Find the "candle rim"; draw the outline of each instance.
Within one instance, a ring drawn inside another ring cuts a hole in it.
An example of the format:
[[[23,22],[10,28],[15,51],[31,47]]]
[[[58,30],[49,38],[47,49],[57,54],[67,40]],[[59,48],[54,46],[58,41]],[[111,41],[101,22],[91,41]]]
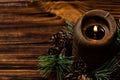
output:
[[[81,17],[79,19],[77,22],[73,32],[74,36],[74,38],[77,38],[79,42],[80,39],[82,41],[80,42],[81,44],[84,43],[92,46],[93,44],[96,45],[100,46],[103,45],[110,43],[110,42],[114,40],[112,39],[116,33],[117,29],[116,23],[114,18],[110,13],[109,16],[105,17],[105,16],[108,12],[103,10],[97,9],[94,10],[91,10],[87,12]],[[86,37],[85,39],[82,32],[83,26],[83,24],[84,20],[88,21],[86,19],[90,18],[89,17],[93,16],[91,17],[96,16],[97,16],[103,19],[109,24],[109,29],[108,27],[106,34],[107,32],[108,37],[105,38],[101,40],[97,40],[97,43],[93,42],[95,43],[91,43],[92,41],[86,40]]]

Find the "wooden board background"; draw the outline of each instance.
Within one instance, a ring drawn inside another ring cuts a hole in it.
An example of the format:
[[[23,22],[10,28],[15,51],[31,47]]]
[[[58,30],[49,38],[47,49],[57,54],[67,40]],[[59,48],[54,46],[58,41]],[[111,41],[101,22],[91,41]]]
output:
[[[73,21],[74,22],[80,17],[77,17],[76,13],[84,14],[87,11],[93,9],[103,9],[109,11],[117,19],[119,19],[120,17],[120,2],[103,2],[91,1],[71,2],[53,2],[55,3],[50,2],[49,4],[46,2],[43,3],[39,2],[33,2],[33,3],[26,1],[18,1],[16,2],[0,2],[0,80],[41,80],[38,69],[38,64],[37,57],[41,55],[45,55],[46,54],[48,49],[50,46],[50,39],[51,35],[59,31],[63,28],[65,24],[64,23],[65,19],[68,20],[70,19],[72,22],[72,19],[70,18],[75,18]],[[65,17],[68,15],[62,15],[61,17],[61,13],[63,14],[67,14],[70,12],[74,15],[76,15],[76,18],[74,17]],[[68,10],[66,9],[65,11],[66,4],[69,4],[66,6],[70,6],[70,9]],[[118,79],[119,80],[120,76],[120,74],[116,75],[116,76]],[[62,10],[59,15],[56,11],[58,11],[58,12],[62,9],[64,9]],[[56,6],[52,7],[54,3],[54,5]],[[75,12],[72,11],[75,10]]]

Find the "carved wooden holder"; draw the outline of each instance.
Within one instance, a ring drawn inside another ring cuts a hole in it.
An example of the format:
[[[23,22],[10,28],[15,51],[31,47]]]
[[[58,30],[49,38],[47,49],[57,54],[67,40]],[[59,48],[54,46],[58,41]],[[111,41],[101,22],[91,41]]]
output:
[[[89,70],[93,70],[99,67],[104,64],[107,60],[111,59],[117,52],[116,43],[115,45],[116,36],[116,32],[117,28],[116,23],[113,17],[109,12],[101,10],[92,10],[86,13],[79,19],[74,28],[73,37],[73,51],[72,51],[74,58],[75,61],[77,61],[81,58],[85,63],[87,63]],[[97,27],[97,31],[94,31],[95,26]]]

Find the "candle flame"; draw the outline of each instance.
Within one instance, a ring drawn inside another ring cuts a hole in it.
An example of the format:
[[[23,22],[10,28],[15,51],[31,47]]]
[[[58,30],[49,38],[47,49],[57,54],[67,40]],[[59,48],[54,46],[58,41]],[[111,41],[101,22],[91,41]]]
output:
[[[97,32],[98,31],[98,27],[95,25],[93,29],[94,32]]]

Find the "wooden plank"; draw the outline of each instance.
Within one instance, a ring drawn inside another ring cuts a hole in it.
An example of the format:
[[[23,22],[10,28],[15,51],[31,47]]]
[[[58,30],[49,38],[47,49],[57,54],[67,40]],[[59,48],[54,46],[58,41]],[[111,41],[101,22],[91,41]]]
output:
[[[0,8],[0,13],[18,13],[23,14],[24,13],[28,14],[33,13],[38,13],[42,12],[42,11],[32,7],[20,8],[22,7],[18,8]]]
[[[25,24],[32,22],[30,23],[37,24],[42,24],[40,25],[44,24],[44,25],[48,23],[48,24],[58,23],[59,24],[63,22],[62,19],[61,19],[58,17],[52,17],[48,18],[46,17],[42,17],[42,18],[38,16],[36,17],[32,16],[32,18],[30,15],[28,16],[21,15],[23,16],[19,15],[11,14],[13,15],[7,14],[0,14],[1,20],[0,18],[0,23],[22,23],[20,24],[24,23],[22,24],[27,23]],[[53,22],[54,23],[52,23],[52,22]]]
[[[29,76],[36,77],[41,76],[39,74],[39,70],[0,70],[0,76],[14,76],[12,75],[17,76]]]
[[[24,0],[3,0],[5,1],[1,0],[0,1],[1,2],[9,2],[20,1],[26,1]]]
[[[34,77],[28,76],[30,77],[22,76],[0,76],[0,80],[45,80],[43,78],[39,77]]]
[[[39,77],[21,77],[17,76],[9,77],[3,77],[3,75],[0,79],[3,80],[45,80],[43,78]]]
[[[120,1],[110,1],[112,2],[108,1],[103,2],[99,1],[93,1],[95,0],[91,1],[93,0],[89,1],[88,0],[86,1],[74,1],[66,2],[68,1],[64,2],[66,1],[56,2],[49,2],[43,3],[42,7],[43,5],[44,6],[43,9],[44,7],[45,11],[48,11],[54,13],[59,16],[61,16],[61,17],[66,19],[67,20],[71,21],[75,23],[79,18],[79,17],[85,13],[86,12],[93,9],[102,9],[108,11],[112,12],[110,13],[114,12],[113,16],[117,14],[116,13],[119,15],[115,16],[116,19],[119,19],[120,18],[119,14],[120,8],[119,3],[120,5]],[[75,15],[73,16],[68,16],[70,15]],[[79,15],[77,14],[78,12],[79,14]],[[71,14],[69,13],[72,12]]]
[[[55,33],[62,29],[64,24],[64,19],[62,19],[54,14],[52,14],[48,12],[44,12],[38,8],[33,6],[33,4],[27,3],[12,3],[6,2],[8,3],[0,3],[0,80],[41,80],[38,69],[38,63],[39,63],[37,59],[39,56],[47,54],[48,49],[50,46],[50,37]],[[18,5],[20,6],[15,6]]]
[[[36,54],[44,52],[43,53],[47,52],[45,51],[51,46],[40,46],[40,44],[39,44],[35,43],[37,44],[23,44],[19,45],[21,44],[15,45],[17,44],[13,45],[9,44],[11,45],[8,44],[4,45],[0,45],[0,52],[1,54],[6,53],[12,53],[15,54],[13,53],[19,54],[20,52],[27,53],[25,54],[30,53],[35,53],[33,54],[37,53]],[[41,45],[45,45],[43,44],[41,44]],[[47,43],[47,45],[48,45],[48,44]]]
[[[33,31],[29,29],[28,28],[27,32],[23,32],[26,31],[24,29],[22,33],[21,31],[20,33],[21,29],[20,31],[9,30],[9,29],[5,31],[1,31],[0,34],[0,44],[28,44],[32,43],[30,44],[35,43],[40,43],[38,44],[42,43],[40,44],[45,43],[49,43],[50,41],[51,36],[57,31],[58,31],[59,28],[60,29],[62,28],[58,27],[58,29],[57,29],[57,27],[54,27],[50,29],[54,29],[52,30],[49,29],[48,31],[47,28],[41,28],[42,29],[35,28],[37,29],[30,28],[34,30]],[[12,31],[8,33],[7,32],[7,31]],[[45,30],[46,32],[47,33],[44,32]],[[43,31],[41,30],[43,29]],[[36,34],[35,32],[36,30]],[[40,32],[37,32],[38,31]],[[47,37],[44,37],[45,36]]]
[[[8,1],[3,0],[5,1],[2,0],[0,0],[0,6],[1,7],[5,8],[6,7],[26,7],[30,6],[31,2],[30,4],[30,1],[25,1],[27,0],[21,1],[12,1],[8,0]],[[3,1],[2,3],[1,1],[2,1]]]

